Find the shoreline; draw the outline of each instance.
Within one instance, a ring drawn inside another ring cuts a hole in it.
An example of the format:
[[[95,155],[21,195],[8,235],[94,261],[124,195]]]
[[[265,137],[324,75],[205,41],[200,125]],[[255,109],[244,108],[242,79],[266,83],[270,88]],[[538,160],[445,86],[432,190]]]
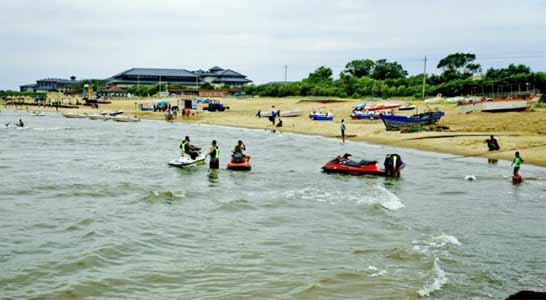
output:
[[[294,98],[259,98],[257,99],[219,99],[231,108],[223,112],[201,112],[196,116],[185,118],[179,117],[172,122],[215,125],[237,128],[272,130],[307,135],[320,136],[339,139],[339,127],[341,118],[345,118],[348,135],[354,134],[357,136],[345,138],[350,141],[412,149],[454,155],[453,159],[471,157],[511,161],[515,151],[520,151],[526,163],[546,168],[546,110],[542,109],[533,112],[503,113],[492,114],[488,113],[459,114],[455,107],[450,105],[434,105],[447,113],[446,117],[441,120],[440,125],[448,126],[450,131],[409,133],[387,132],[381,121],[370,121],[352,120],[348,117],[351,107],[362,100],[347,100],[325,104],[309,101],[301,102]],[[83,106],[78,109],[60,109],[59,113],[67,112],[94,113],[98,111],[109,111],[122,110],[131,115],[135,115],[142,119],[164,121],[163,112],[142,112],[134,110],[138,103],[150,103],[155,99],[140,99],[138,100],[115,100],[110,104],[103,104],[96,110]],[[272,127],[267,118],[256,118],[256,111],[271,109],[272,105],[281,110],[304,109],[303,116],[293,118],[283,117],[284,126],[280,128]],[[333,112],[336,117],[333,122],[324,122],[310,121],[306,116],[313,109]],[[488,152],[484,141],[490,135],[495,135],[501,144],[501,151]],[[43,111],[56,112],[54,108],[45,108],[29,105],[28,111]],[[420,112],[426,108],[424,103],[414,101]],[[392,100],[388,102],[408,103],[408,101],[397,101]],[[174,99],[170,102],[175,103]]]

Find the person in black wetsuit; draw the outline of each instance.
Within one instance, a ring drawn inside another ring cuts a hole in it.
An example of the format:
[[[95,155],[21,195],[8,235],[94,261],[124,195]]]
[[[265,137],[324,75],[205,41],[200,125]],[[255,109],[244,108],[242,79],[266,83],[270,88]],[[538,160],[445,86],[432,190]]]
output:
[[[396,154],[388,154],[385,159],[384,163],[385,171],[385,175],[389,177],[400,177],[400,169],[401,169],[403,165],[403,161],[401,159],[400,155]]]
[[[198,149],[194,146],[190,144],[190,140],[189,136],[186,136],[184,140],[182,142],[180,146],[181,152],[183,154],[187,154],[193,159],[195,159],[198,155]]]
[[[495,139],[493,135],[492,136],[491,134],[490,139],[485,140],[485,141],[487,144],[489,151],[496,151],[500,150],[500,147],[497,140]]]
[[[208,154],[206,155],[210,156],[209,168],[212,169],[218,169],[219,167],[219,163],[220,151],[218,146],[217,145],[216,140],[213,140]]]

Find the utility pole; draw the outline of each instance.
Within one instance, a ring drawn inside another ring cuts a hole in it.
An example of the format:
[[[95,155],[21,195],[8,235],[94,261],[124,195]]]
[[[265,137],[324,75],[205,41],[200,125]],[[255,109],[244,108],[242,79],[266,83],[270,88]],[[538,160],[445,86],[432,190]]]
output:
[[[288,66],[286,65],[284,65],[284,81],[286,84],[287,80],[287,70]]]
[[[425,55],[424,60],[424,64],[423,81],[423,87],[422,91],[423,99],[425,99],[426,80],[426,68],[427,62],[427,58]]]

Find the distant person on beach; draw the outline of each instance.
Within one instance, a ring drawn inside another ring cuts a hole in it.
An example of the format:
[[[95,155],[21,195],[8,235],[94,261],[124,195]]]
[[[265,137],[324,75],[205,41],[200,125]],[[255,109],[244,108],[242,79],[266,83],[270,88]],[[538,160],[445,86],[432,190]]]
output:
[[[513,172],[514,177],[519,177],[519,171],[521,164],[525,161],[520,157],[520,153],[519,152],[515,152],[515,156],[513,160],[511,165],[514,167]]]
[[[258,110],[256,114],[256,115],[259,119],[261,116],[261,110]]]
[[[269,119],[271,122],[273,127],[275,125],[276,115],[275,109],[274,111],[275,106],[272,106],[271,117],[270,115]]]
[[[219,163],[220,151],[218,146],[217,145],[216,140],[213,140],[211,146],[211,147],[207,155],[210,156],[209,168],[212,169],[218,169],[219,167]]]
[[[283,122],[279,117],[278,122],[276,126],[277,127],[282,127],[283,126]]]
[[[500,150],[500,147],[497,140],[495,139],[493,135],[492,136],[491,134],[490,139],[486,139],[485,141],[487,144],[489,151],[496,151]]]
[[[345,134],[346,126],[344,122],[344,118],[343,120],[342,118],[340,127],[341,135],[343,143],[345,143]]]

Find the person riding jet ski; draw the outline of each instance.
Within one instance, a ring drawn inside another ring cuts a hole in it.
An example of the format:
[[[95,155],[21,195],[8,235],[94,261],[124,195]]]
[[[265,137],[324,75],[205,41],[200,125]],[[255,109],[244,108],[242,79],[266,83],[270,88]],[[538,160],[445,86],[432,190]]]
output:
[[[251,167],[249,163],[250,159],[250,156],[244,154],[243,151],[246,150],[246,146],[244,144],[240,139],[237,144],[234,148],[232,152],[232,157],[230,161],[228,163],[227,168],[231,170],[238,170],[247,171],[251,169]]]
[[[181,153],[182,155],[185,154],[189,155],[192,159],[195,159],[199,154],[199,150],[201,149],[192,145],[191,145],[189,136],[185,136],[185,138],[180,145]]]

